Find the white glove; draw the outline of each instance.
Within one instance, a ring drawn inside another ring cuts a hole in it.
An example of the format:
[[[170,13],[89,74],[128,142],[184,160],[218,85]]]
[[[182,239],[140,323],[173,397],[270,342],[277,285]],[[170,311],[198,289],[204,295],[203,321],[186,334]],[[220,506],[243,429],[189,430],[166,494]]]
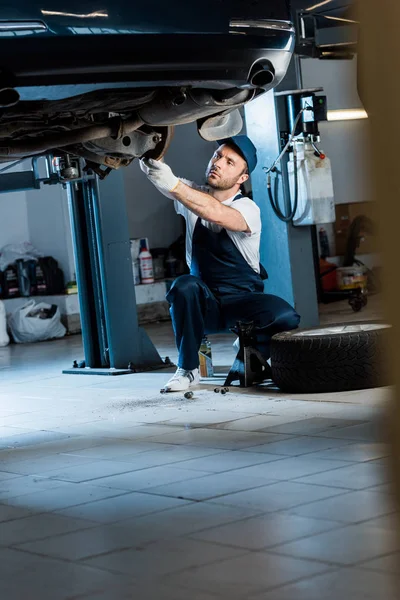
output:
[[[163,162],[150,159],[140,159],[140,166],[141,169],[160,192],[168,196],[176,188],[180,181],[173,173],[170,167]]]

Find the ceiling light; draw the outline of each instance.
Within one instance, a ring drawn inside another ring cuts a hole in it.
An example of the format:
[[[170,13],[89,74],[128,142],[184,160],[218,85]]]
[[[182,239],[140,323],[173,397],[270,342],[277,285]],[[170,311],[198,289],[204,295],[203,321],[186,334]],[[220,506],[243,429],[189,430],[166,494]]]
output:
[[[369,114],[363,109],[342,109],[340,110],[328,110],[327,116],[329,121],[339,121],[352,120],[367,119]]]

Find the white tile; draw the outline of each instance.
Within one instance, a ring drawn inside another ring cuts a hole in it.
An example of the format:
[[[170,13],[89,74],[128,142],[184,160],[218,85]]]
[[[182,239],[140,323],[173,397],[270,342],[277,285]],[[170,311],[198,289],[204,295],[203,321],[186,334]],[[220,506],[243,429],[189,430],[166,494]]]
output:
[[[153,579],[186,569],[190,569],[199,565],[218,562],[230,557],[241,556],[244,551],[182,538],[148,544],[144,543],[133,549],[124,550],[85,560],[85,564],[101,569],[128,574],[136,579]]]
[[[96,523],[88,520],[68,518],[53,514],[42,514],[38,515],[34,515],[20,519],[2,523],[0,527],[0,546],[10,546],[30,541],[46,538],[73,531],[86,529],[97,526]]]
[[[339,460],[354,462],[361,462],[373,460],[388,456],[390,453],[390,449],[388,445],[379,443],[369,442],[371,443],[354,443],[326,450],[319,451],[317,455],[320,459]]]
[[[386,482],[387,470],[383,467],[377,466],[369,462],[344,467],[322,473],[299,478],[297,481],[304,483],[315,485],[322,485],[350,489],[363,489]]]
[[[63,599],[81,597],[100,588],[109,588],[115,581],[115,575],[102,570],[92,568],[85,565],[52,559],[14,550],[14,557],[15,565],[11,561],[10,553],[4,558],[4,562],[0,567],[0,589],[1,597],[10,600],[18,600],[22,598],[39,598],[43,600],[54,600],[58,598]],[[120,584],[127,584],[129,578],[122,575],[118,578]]]
[[[223,504],[237,506],[247,506],[265,512],[272,512],[295,507],[315,501],[339,495],[344,492],[338,489],[319,486],[306,485],[294,482],[279,482],[249,490],[226,495],[215,499],[218,504]]]
[[[338,565],[351,565],[393,552],[400,549],[400,538],[396,531],[391,532],[369,526],[367,522],[362,524],[351,525],[338,529],[278,546],[274,548],[274,552],[284,555],[313,560],[320,560]]]
[[[392,512],[396,509],[393,502],[382,494],[369,490],[363,490],[361,491],[352,491],[336,497],[326,499],[292,509],[290,512],[300,515],[317,519],[329,519],[344,523],[355,523],[372,519]]]
[[[175,468],[184,468],[212,473],[219,473],[238,469],[242,470],[244,475],[247,475],[247,467],[266,463],[284,458],[276,455],[268,455],[259,453],[245,452],[239,450],[237,451],[226,451],[222,453],[215,454],[205,457],[197,458],[174,464]]]
[[[9,499],[6,501],[8,505],[24,508],[38,512],[50,512],[69,507],[93,502],[97,500],[109,497],[115,497],[127,493],[119,490],[102,487],[97,487],[86,484],[79,484],[63,482],[59,482],[56,488],[28,494]]]
[[[13,521],[18,519],[22,519],[31,515],[32,515],[32,511],[26,508],[17,507],[4,505],[5,504],[0,504],[0,523],[5,523],[11,521]]]
[[[258,550],[267,549],[280,544],[340,527],[337,522],[318,520],[281,513],[273,514],[267,514],[212,528],[197,533],[191,534],[190,538],[251,550]]]
[[[63,468],[59,470],[55,469],[46,473],[48,477],[54,480],[67,481],[79,483],[84,482],[91,482],[95,483],[99,480],[103,480],[109,476],[132,473],[129,463],[116,461],[99,460],[94,462]]]
[[[138,491],[145,490],[159,486],[190,479],[198,478],[204,474],[197,471],[181,468],[178,469],[173,466],[166,466],[161,466],[132,471],[117,475],[96,479],[93,483],[93,485],[110,488],[114,488],[122,490],[134,490]],[[130,463],[125,463],[129,469]]]
[[[191,590],[216,591],[224,598],[233,598],[239,600],[249,597],[254,594],[273,588],[298,579],[328,571],[330,567],[321,563],[307,561],[276,556],[266,552],[253,552],[243,556],[200,567],[191,569],[165,579],[166,583],[175,582],[186,586]],[[190,590],[187,595],[190,597]]]
[[[219,499],[225,497],[225,495],[244,490],[248,490],[259,487],[267,483],[267,479],[261,479],[257,477],[248,477],[237,472],[228,472],[209,475],[200,474],[202,475],[194,479],[182,479],[177,482],[148,488],[148,492],[167,496],[180,497],[189,500],[202,500]],[[271,478],[270,483],[274,482]]]
[[[263,464],[254,465],[237,471],[232,471],[232,474],[236,473],[258,478],[270,480],[274,479],[279,480],[290,480],[315,473],[328,472],[342,467],[346,464],[341,461],[335,461],[321,460],[310,455],[305,455],[300,457],[284,458]],[[259,454],[259,456],[267,456],[264,454]]]
[[[341,599],[362,600],[399,600],[399,584],[389,578],[386,574],[365,571],[354,569],[342,569],[323,575],[307,579],[282,587],[270,592],[251,597],[251,600],[321,600],[321,592],[324,600],[337,600]]]
[[[269,443],[257,446],[253,446],[251,449],[252,452],[263,452],[291,456],[299,456],[304,454],[308,454],[337,447],[345,446],[353,442],[339,439],[330,439],[314,437],[309,437],[303,436],[294,438],[292,437],[282,441]],[[269,434],[273,436],[278,434]],[[263,435],[261,434],[252,434],[255,435]]]
[[[159,441],[163,443],[183,444],[213,448],[229,449],[236,450],[268,443],[276,440],[276,435],[264,433],[235,431],[222,430],[207,428],[208,429],[196,428],[195,429],[173,433],[159,437],[148,438],[154,441]]]
[[[234,523],[259,514],[258,511],[244,507],[223,506],[212,502],[202,501],[183,505],[183,503],[176,508],[171,509],[121,522],[119,524],[128,528],[133,528],[137,534],[142,538],[149,541],[155,541],[192,534],[199,531],[206,530],[227,523]]]
[[[17,549],[34,554],[57,558],[61,558],[66,560],[75,561],[103,554],[130,549],[134,550],[142,541],[136,534],[134,528],[125,527],[120,527],[116,525],[100,525],[81,531],[74,531],[40,540],[15,545]]]
[[[395,552],[386,556],[362,563],[359,566],[364,569],[383,572],[392,574],[398,576],[400,571],[400,552]]]
[[[23,476],[16,479],[4,481],[0,487],[0,502],[6,503],[9,500],[13,498],[32,494],[36,492],[64,487],[63,482],[55,481],[43,476]]]
[[[362,423],[362,421],[358,421],[353,419],[321,417],[310,417],[312,418],[298,420],[283,424],[266,428],[265,431],[276,433],[298,435],[314,435],[314,434],[326,431],[333,431],[339,428],[341,428]]]
[[[187,501],[175,498],[132,492],[133,493],[124,493],[123,495],[86,503],[78,506],[70,506],[69,508],[61,509],[56,514],[78,518],[86,519],[102,523],[111,523],[161,511],[185,505]]]

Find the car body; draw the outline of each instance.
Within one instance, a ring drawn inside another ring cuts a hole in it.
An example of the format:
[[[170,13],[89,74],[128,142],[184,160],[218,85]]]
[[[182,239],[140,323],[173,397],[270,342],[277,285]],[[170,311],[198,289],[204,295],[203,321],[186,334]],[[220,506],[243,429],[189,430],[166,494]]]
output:
[[[83,156],[89,166],[101,175],[111,169],[129,164],[133,158],[144,156],[161,157],[167,149],[173,126],[196,121],[200,135],[210,141],[237,134],[243,126],[239,108],[279,83],[286,73],[294,48],[294,33],[287,0],[204,0],[200,3],[181,1],[148,0],[144,2],[116,0],[99,5],[97,0],[70,1],[6,0],[0,8],[0,162],[47,153]]]

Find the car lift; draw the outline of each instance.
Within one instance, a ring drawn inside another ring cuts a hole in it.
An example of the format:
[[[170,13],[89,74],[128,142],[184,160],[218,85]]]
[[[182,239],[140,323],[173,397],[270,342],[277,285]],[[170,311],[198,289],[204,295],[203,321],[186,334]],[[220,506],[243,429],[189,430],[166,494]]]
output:
[[[68,157],[58,158],[49,155],[32,159],[32,170],[0,174],[0,193],[40,189],[41,184],[49,185],[60,184],[67,188],[75,259],[84,353],[84,361],[74,361],[73,368],[62,371],[67,374],[120,375],[171,366],[169,359],[162,360],[147,334],[138,324],[135,290],[133,278],[127,215],[125,198],[117,194],[113,196],[109,194],[100,195],[97,176],[90,171],[84,172],[82,160]],[[39,158],[45,159],[46,177],[39,177]]]

